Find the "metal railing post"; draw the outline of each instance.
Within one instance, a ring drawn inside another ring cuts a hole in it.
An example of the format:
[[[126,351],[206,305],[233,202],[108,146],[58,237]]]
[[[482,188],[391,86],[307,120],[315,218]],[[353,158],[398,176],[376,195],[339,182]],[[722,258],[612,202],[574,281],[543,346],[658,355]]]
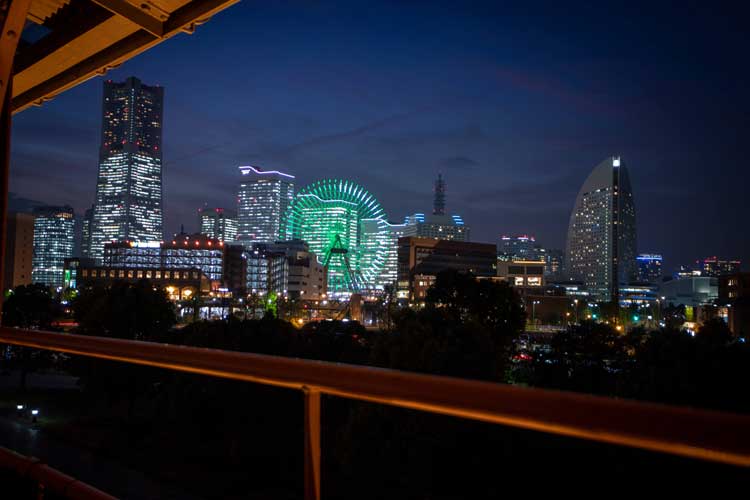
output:
[[[304,449],[304,478],[305,500],[320,500],[320,465],[321,459],[320,428],[320,393],[319,389],[303,386],[305,420],[304,421],[305,442]]]

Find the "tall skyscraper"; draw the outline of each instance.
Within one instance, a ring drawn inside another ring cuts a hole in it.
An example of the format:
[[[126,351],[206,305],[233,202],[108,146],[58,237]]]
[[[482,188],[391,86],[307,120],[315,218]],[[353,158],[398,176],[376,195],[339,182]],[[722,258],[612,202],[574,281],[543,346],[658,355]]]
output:
[[[7,218],[7,230],[5,260],[3,279],[3,291],[14,288],[18,286],[31,284],[34,226],[34,216],[27,213],[10,213]]]
[[[104,82],[102,128],[96,196],[92,221],[89,254],[97,263],[101,263],[105,243],[115,240],[127,240],[143,242],[163,240],[162,177],[163,87],[143,85],[136,77],[131,77],[120,83],[109,81]]]
[[[238,198],[238,234],[237,239],[246,243],[261,242],[272,242],[281,239],[281,233],[286,224],[285,218],[294,196],[294,176],[278,171],[265,171],[253,166],[239,166],[242,178],[239,185]]]
[[[619,157],[609,157],[595,168],[588,177],[579,191],[570,219],[567,238],[566,271],[571,279],[584,282],[592,296],[601,301],[618,301],[619,285],[634,280],[636,276],[636,218],[634,201],[627,170]]]
[[[238,228],[238,223],[236,215],[234,213],[223,208],[204,208],[199,209],[200,225],[200,233],[219,240],[229,242],[233,241],[237,238]]]
[[[42,283],[51,287],[59,287],[63,286],[64,260],[72,257],[75,236],[74,215],[73,209],[69,206],[58,207],[52,206],[35,208],[32,266],[31,278],[33,283]]]

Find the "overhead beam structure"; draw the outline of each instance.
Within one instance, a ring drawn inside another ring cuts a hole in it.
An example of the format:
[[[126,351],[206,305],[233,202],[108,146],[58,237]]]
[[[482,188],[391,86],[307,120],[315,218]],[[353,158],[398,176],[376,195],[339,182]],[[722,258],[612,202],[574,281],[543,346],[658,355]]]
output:
[[[15,54],[13,69],[13,93],[10,101],[13,114],[35,105],[40,105],[64,91],[93,77],[102,75],[133,57],[179,33],[193,33],[197,26],[207,21],[215,14],[238,2],[240,0],[12,0],[12,5],[25,2],[29,4],[27,19],[38,26],[37,31],[47,31],[40,37],[21,41]]]

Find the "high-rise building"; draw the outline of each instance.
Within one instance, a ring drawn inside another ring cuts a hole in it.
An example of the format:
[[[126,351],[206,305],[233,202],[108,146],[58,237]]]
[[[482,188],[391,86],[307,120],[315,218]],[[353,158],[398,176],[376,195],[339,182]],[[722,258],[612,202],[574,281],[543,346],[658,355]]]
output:
[[[92,227],[95,207],[93,204],[92,207],[85,210],[84,216],[82,220],[81,241],[81,256],[85,258],[90,258],[91,254],[91,247]]]
[[[509,235],[501,235],[498,247],[498,259],[502,261],[520,261],[527,260],[536,261],[539,257],[537,249],[535,237],[532,235],[522,234],[513,236]]]
[[[203,208],[199,209],[200,225],[200,233],[219,240],[227,242],[233,241],[237,238],[238,228],[237,216],[231,211],[221,208]]]
[[[10,213],[7,218],[7,232],[5,254],[5,261],[3,277],[3,291],[14,288],[18,286],[31,284],[32,262],[34,234],[34,216],[27,213]]]
[[[100,263],[103,257],[104,243],[122,240],[145,242],[161,241],[163,236],[162,180],[162,152],[163,88],[158,86],[146,86],[138,78],[131,77],[122,82],[104,82],[102,129],[98,176],[94,211],[92,219],[89,256]]]
[[[663,273],[662,268],[662,254],[648,253],[650,254],[639,254],[636,258],[638,269],[638,282],[657,284],[662,280]]]
[[[434,197],[432,214],[416,213],[405,217],[403,232],[403,236],[408,236],[422,238],[430,238],[443,240],[466,241],[470,240],[470,228],[464,222],[460,215],[448,215],[445,210],[446,198],[446,184],[440,174],[434,184]]]
[[[619,285],[634,280],[637,274],[636,261],[636,218],[634,201],[627,170],[619,157],[609,157],[595,168],[588,177],[579,191],[570,219],[567,238],[566,263],[566,272],[571,279],[581,281],[586,285],[594,298],[601,301],[618,301]]]
[[[702,276],[707,276],[716,277],[739,273],[741,265],[741,261],[737,260],[724,260],[713,256],[697,262],[697,267]]]
[[[388,229],[388,244],[385,259],[385,263],[379,279],[379,286],[385,287],[387,285],[391,285],[395,286],[398,278],[398,239],[404,236],[405,224],[397,224],[386,222],[386,226]]]
[[[280,239],[286,224],[285,218],[294,197],[294,176],[278,171],[265,171],[252,166],[239,166],[242,178],[239,185],[238,198],[238,234],[237,239],[246,243],[263,242],[272,242]]]
[[[72,258],[75,235],[74,210],[69,206],[46,206],[35,208],[34,213],[34,224],[32,270],[31,275],[32,283],[41,283],[51,287],[59,287],[63,285],[65,259]]]

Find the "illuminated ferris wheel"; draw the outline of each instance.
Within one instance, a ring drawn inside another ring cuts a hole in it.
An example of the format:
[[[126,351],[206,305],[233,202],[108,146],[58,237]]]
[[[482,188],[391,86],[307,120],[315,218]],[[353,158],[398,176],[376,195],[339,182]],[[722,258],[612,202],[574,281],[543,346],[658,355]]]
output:
[[[304,239],[322,264],[328,266],[328,292],[334,294],[344,294],[374,288],[385,264],[389,240],[389,234],[385,212],[375,197],[362,187],[348,180],[323,179],[304,187],[296,194],[288,213],[286,225],[286,239]]]

